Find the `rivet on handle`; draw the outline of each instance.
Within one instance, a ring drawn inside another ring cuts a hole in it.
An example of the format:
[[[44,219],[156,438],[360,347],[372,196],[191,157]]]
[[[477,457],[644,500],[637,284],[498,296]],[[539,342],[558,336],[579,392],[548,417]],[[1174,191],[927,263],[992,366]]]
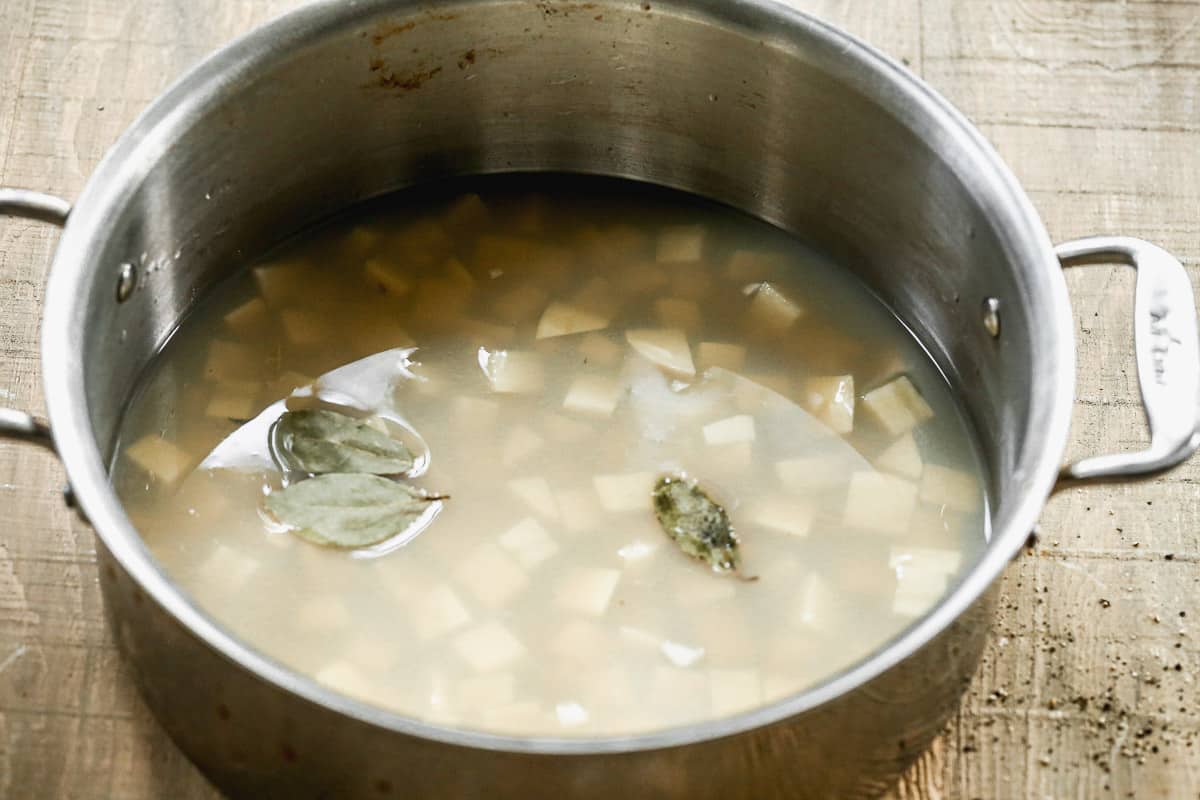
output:
[[[118,302],[122,303],[128,300],[132,296],[137,284],[137,271],[135,266],[129,262],[125,262],[120,265],[117,285],[116,296]]]

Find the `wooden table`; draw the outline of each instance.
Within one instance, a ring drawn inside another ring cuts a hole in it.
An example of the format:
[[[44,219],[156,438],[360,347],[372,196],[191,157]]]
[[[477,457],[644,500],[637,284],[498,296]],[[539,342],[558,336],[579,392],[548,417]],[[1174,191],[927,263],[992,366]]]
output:
[[[1196,798],[1200,792],[1200,564],[1196,463],[1150,484],[1070,491],[1053,499],[1042,518],[1040,545],[1008,569],[992,645],[955,721],[895,792],[897,798]],[[793,0],[800,5],[862,36],[927,78],[972,118],[1014,167],[1057,240],[1099,231],[1156,240],[1193,264],[1200,255],[1200,0]],[[50,456],[33,448],[0,445],[0,731],[0,798],[211,798],[217,795],[158,729],[134,691],[102,619],[92,532],[61,505],[62,470]],[[299,3],[290,0],[6,0],[0,4],[0,184],[76,196],[104,151],[138,112],[174,77],[236,34]],[[1145,440],[1130,348],[1131,275],[1118,269],[1093,268],[1070,273],[1080,354],[1073,455],[1132,448]],[[0,222],[0,404],[41,410],[37,339],[43,283],[58,232],[23,220]]]

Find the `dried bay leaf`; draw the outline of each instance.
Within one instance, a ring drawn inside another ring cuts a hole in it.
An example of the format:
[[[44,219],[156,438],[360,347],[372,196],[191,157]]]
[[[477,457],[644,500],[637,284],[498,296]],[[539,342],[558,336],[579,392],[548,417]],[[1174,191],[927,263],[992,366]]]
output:
[[[365,422],[334,411],[323,409],[306,409],[282,413],[272,430],[271,436],[282,467],[318,475],[332,473],[363,473],[377,475],[399,475],[413,469],[414,456],[403,443],[370,426]]]
[[[673,475],[659,477],[652,494],[654,512],[661,527],[679,546],[684,553],[710,564],[714,571],[740,574],[739,540],[724,508],[711,499],[698,485],[696,481]]]
[[[405,533],[446,496],[432,495],[411,486],[374,475],[358,473],[321,475],[293,484],[282,490],[271,493],[266,500],[266,509],[280,522],[291,527],[295,534],[306,540],[319,545],[348,548],[366,547]]]

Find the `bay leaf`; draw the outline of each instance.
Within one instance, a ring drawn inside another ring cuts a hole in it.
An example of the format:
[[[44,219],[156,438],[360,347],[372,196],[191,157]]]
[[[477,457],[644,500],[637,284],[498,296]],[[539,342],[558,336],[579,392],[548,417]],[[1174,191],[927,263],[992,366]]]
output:
[[[714,571],[740,574],[739,540],[725,509],[710,498],[696,482],[677,475],[659,477],[652,494],[654,512],[661,527],[678,545],[684,553],[709,564]]]
[[[378,475],[398,475],[408,472],[414,465],[413,455],[403,443],[370,426],[364,421],[328,409],[307,409],[285,412],[280,416],[271,433],[283,467],[318,475],[332,473],[362,473]]]
[[[266,509],[280,522],[290,527],[297,536],[316,544],[335,547],[354,548],[373,545],[404,533],[430,510],[432,504],[448,498],[374,475],[354,473],[321,475],[301,481],[269,495],[265,502]]]

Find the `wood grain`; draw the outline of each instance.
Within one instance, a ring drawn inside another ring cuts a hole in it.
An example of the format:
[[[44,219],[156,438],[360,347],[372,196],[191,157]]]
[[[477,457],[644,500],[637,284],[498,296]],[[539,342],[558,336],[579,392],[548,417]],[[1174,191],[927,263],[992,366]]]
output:
[[[984,663],[950,728],[893,793],[895,798],[1193,798],[1200,794],[1200,643],[1200,553],[1197,549],[1200,466],[1194,462],[1162,479],[1135,486],[1079,490],[1055,497],[1042,516],[1040,544],[1012,565],[1003,582],[1003,603]],[[922,74],[977,122],[1022,180],[1056,240],[1099,231],[1136,235],[1156,241],[1194,263],[1200,252],[1200,1],[1165,0],[792,0],[796,4],[856,33]],[[0,505],[7,523],[0,549],[0,797],[212,798],[218,795],[160,732],[135,693],[102,620],[92,536],[61,504],[62,472],[52,458],[32,448],[0,445]],[[0,183],[75,196],[105,150],[146,103],[192,63],[237,34],[297,4],[294,0],[8,0],[0,5]],[[1078,327],[1080,369],[1072,454],[1080,455],[1134,447],[1145,441],[1130,344],[1132,276],[1118,269],[1090,268],[1069,274]],[[0,404],[41,410],[36,339],[43,284],[57,232],[31,223],[7,221],[0,225]]]

